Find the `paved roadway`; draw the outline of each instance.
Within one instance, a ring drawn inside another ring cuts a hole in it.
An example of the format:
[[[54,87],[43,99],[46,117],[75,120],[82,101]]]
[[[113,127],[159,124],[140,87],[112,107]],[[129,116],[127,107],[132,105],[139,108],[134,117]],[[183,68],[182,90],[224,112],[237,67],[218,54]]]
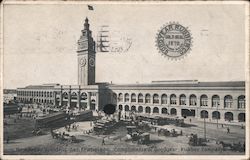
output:
[[[198,137],[204,137],[204,122],[193,119],[191,124],[188,119],[185,119],[185,122],[191,126],[183,127],[170,126],[166,125],[161,127],[169,128],[169,127],[173,128],[174,127],[178,129],[183,131],[183,136],[174,137],[170,137],[158,136],[152,129],[150,136],[151,141],[149,145],[143,145],[139,146],[131,142],[125,142],[126,131],[126,127],[121,127],[115,131],[112,135],[108,136],[103,136],[87,135],[82,132],[91,128],[90,122],[82,122],[78,123],[80,129],[76,132],[72,131],[71,134],[75,134],[80,141],[77,143],[71,143],[52,138],[50,134],[46,135],[24,138],[13,140],[8,144],[4,144],[4,149],[5,153],[10,154],[70,154],[74,155],[85,154],[240,154],[239,152],[221,151],[221,147],[215,144],[215,140],[221,141],[221,140],[232,143],[244,142],[245,134],[245,129],[243,129],[239,126],[235,126],[229,125],[231,133],[227,134],[227,130],[225,124],[223,129],[220,124],[218,129],[216,124],[210,123],[206,123],[206,132],[207,138],[211,140],[206,147],[191,147],[187,144],[188,140],[187,134],[188,136],[192,133],[198,134]],[[105,145],[102,146],[102,139],[105,138]],[[145,149],[147,150],[145,153]]]

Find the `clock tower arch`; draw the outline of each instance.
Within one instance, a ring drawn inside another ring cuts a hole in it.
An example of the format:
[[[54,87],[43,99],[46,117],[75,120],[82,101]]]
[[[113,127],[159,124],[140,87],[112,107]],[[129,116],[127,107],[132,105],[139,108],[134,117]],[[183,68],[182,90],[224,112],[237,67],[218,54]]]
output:
[[[90,85],[94,85],[95,83],[95,63],[96,57],[95,46],[95,42],[93,39],[91,30],[89,30],[89,26],[88,19],[88,18],[85,19],[84,28],[81,32],[83,32],[82,33],[79,40],[78,41],[77,53],[78,61],[78,85],[84,85],[82,86]]]

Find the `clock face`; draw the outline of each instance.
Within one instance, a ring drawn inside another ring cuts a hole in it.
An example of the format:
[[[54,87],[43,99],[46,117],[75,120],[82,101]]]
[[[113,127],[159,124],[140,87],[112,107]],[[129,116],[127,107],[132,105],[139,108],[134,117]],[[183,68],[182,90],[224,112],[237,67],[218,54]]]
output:
[[[89,65],[93,67],[94,65],[95,67],[95,62],[94,58],[89,58]]]
[[[85,58],[81,58],[80,60],[80,64],[81,66],[85,66],[86,64],[86,59]]]

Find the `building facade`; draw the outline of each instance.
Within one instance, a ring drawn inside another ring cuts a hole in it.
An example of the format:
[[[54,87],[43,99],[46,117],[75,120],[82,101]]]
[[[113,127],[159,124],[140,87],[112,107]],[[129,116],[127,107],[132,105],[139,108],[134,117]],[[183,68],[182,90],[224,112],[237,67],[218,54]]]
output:
[[[15,101],[17,97],[17,91],[12,89],[4,89],[3,92],[3,102],[7,104]]]
[[[159,83],[155,82],[150,84],[119,85],[111,85],[109,86],[113,93],[113,102],[117,107],[119,109],[125,112],[128,111],[134,111],[138,113],[158,114],[162,114],[175,115],[184,117],[191,116],[198,118],[207,118],[212,120],[217,119],[231,121],[245,121],[245,86],[244,82],[219,82],[177,81],[167,81]]]
[[[245,99],[245,82],[241,81],[233,82],[200,82],[196,80],[190,81],[156,81],[149,84],[137,84],[119,85],[104,83],[96,83],[95,78],[95,65],[96,59],[95,42],[92,37],[92,33],[89,29],[88,19],[86,18],[80,39],[78,41],[77,58],[78,56],[78,85],[65,85],[55,84],[33,85],[17,89],[17,96],[18,100],[23,102],[48,104],[60,107],[67,106],[67,107],[83,109],[100,110],[107,104],[114,104],[118,110],[125,114],[129,112],[164,115],[164,114],[181,116],[185,117],[192,116],[197,118],[216,119],[224,121],[245,121],[245,108],[246,104]]]

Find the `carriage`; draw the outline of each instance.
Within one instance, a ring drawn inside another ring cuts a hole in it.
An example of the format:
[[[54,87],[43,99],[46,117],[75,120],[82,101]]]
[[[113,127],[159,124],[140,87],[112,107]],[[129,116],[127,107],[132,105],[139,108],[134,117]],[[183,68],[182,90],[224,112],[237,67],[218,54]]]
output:
[[[241,144],[240,142],[238,143],[232,143],[234,144],[223,142],[225,141],[221,141],[218,143],[222,146],[223,150],[228,150],[240,152],[245,152],[245,143]]]
[[[176,126],[183,126],[184,124],[184,118],[176,116],[164,115],[157,115],[141,114],[137,114],[136,118],[138,121],[142,121],[150,123],[152,125],[165,125],[172,124]]]
[[[51,134],[54,140],[55,139],[59,139],[65,141],[74,142],[78,141],[77,140],[75,136],[63,133],[57,132],[52,131]]]
[[[206,145],[206,141],[207,143],[206,139],[202,138],[198,138],[197,134],[190,134],[189,139],[188,145],[189,144],[191,146],[202,146]]]
[[[158,130],[158,135],[161,136],[170,136],[174,137],[179,136],[183,134],[182,131],[183,130],[179,130],[174,128],[170,128],[166,129],[167,128],[162,128]]]

